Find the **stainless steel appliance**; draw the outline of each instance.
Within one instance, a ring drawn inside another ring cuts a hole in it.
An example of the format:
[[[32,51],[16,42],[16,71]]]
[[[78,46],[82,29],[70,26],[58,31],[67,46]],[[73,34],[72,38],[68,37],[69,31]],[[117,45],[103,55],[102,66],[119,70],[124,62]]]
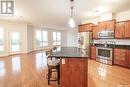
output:
[[[98,38],[114,38],[114,31],[109,31],[105,30],[107,31],[102,31],[98,33]]]
[[[81,32],[79,33],[78,34],[78,48],[86,50],[86,51],[89,55],[90,51],[90,45],[92,41],[92,33],[90,32]]]
[[[81,32],[79,33],[78,34],[78,48],[85,49],[89,50],[90,44],[92,40],[92,33],[90,32]]]
[[[96,60],[100,62],[112,65],[113,53],[113,48],[109,48],[101,47],[96,47]]]

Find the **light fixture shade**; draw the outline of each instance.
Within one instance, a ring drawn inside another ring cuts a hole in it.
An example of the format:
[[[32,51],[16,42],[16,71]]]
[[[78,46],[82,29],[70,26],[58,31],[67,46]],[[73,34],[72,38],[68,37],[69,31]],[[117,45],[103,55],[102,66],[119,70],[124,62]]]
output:
[[[75,23],[73,18],[71,17],[69,21],[69,24],[71,28],[74,28],[75,27]]]

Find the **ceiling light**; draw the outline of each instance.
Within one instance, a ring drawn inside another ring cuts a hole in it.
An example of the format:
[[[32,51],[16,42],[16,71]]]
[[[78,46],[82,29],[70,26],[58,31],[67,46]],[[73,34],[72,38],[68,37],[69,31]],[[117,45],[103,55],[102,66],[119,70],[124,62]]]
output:
[[[70,0],[71,2],[71,15],[69,20],[69,24],[71,28],[74,28],[75,27],[75,23],[73,17],[73,7],[74,9],[73,5],[73,1],[75,0]]]
[[[73,28],[75,27],[75,23],[73,18],[70,18],[69,23],[70,27]]]

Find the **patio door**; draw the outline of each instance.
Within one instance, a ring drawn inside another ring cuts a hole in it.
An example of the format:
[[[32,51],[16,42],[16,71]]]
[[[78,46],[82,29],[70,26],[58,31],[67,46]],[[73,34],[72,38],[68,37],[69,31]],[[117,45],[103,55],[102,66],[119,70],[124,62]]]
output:
[[[10,48],[9,50],[10,54],[16,54],[20,53],[21,49],[21,44],[20,37],[20,33],[18,32],[10,32],[9,35],[10,37],[9,38],[10,42],[9,40]]]

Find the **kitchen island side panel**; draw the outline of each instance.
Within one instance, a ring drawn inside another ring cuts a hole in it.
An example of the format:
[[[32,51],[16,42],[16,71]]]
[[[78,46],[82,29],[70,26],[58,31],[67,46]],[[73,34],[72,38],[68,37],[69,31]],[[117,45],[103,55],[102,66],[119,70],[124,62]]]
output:
[[[88,59],[84,59],[80,58],[82,59],[76,58],[63,58],[61,59],[60,72],[60,80],[61,86],[59,87],[87,87],[88,83]]]

